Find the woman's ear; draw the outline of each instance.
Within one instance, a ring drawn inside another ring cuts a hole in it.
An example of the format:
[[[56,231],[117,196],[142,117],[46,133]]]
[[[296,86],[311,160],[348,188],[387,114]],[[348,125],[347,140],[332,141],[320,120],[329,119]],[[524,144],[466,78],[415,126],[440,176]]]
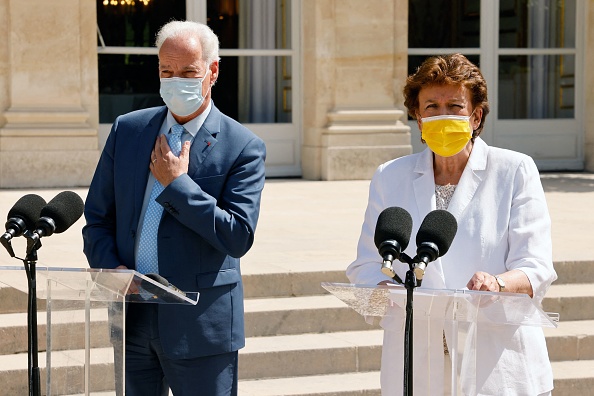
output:
[[[476,107],[471,118],[471,123],[473,131],[477,129],[478,128],[480,124],[482,119],[483,111],[482,107]]]

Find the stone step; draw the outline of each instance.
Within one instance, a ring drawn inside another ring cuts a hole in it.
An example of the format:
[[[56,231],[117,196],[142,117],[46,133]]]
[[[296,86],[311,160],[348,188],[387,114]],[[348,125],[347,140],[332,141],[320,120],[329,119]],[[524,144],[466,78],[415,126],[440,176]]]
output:
[[[383,330],[370,329],[363,331],[354,331],[262,337],[251,337],[246,340],[246,347],[240,351],[239,379],[271,378],[285,376],[289,373],[293,376],[379,370],[380,365]],[[551,361],[579,360],[594,360],[594,321],[572,321],[570,322],[560,322],[558,328],[545,328],[544,332]]]
[[[243,380],[239,381],[238,390],[238,394],[242,396],[353,396],[380,396],[380,376],[379,371],[371,371],[373,372],[306,376],[287,378],[283,378],[259,380]]]
[[[296,272],[278,273],[254,274],[243,275],[244,291],[245,298],[262,298],[299,296],[327,294],[328,292],[320,286],[322,282],[348,283],[349,282],[345,272],[346,264],[345,268],[340,270]]]
[[[239,380],[239,395],[244,396],[343,396],[380,395],[379,371],[288,377],[268,379]],[[590,395],[594,384],[594,360],[552,362],[555,389],[553,393],[556,396]],[[26,370],[0,372],[0,379],[2,383],[2,394],[11,395],[27,394],[27,375]],[[92,385],[98,386],[107,383],[112,377],[110,365],[105,365],[106,369],[100,373],[106,376]],[[80,390],[73,390],[71,394],[82,394]],[[94,393],[95,394],[113,395],[112,392]],[[18,357],[26,361],[26,355]],[[5,364],[0,359],[0,365]],[[100,388],[95,389],[100,392]]]
[[[245,325],[246,337],[252,337],[282,335],[287,335],[344,331],[369,330],[370,326],[363,320],[361,316],[338,299],[331,295],[314,296],[283,298],[273,298],[251,299],[245,300]]]
[[[245,297],[249,298],[298,296],[328,293],[319,285],[323,282],[349,283],[345,274],[347,263],[344,267],[338,270],[298,272],[300,271],[281,273],[251,274],[243,275]],[[554,285],[580,283],[594,283],[594,261],[563,261],[554,263],[558,278]]]
[[[84,392],[84,350],[71,350],[73,351],[52,352],[52,378],[56,379],[53,384],[52,394],[65,395]],[[28,357],[26,353],[9,355],[0,355],[0,382],[2,386],[1,395],[26,395],[28,391]],[[105,391],[113,388],[114,379],[113,364],[113,351],[109,348],[92,349],[90,375],[90,389],[94,391]],[[45,378],[46,354],[42,352],[38,356],[41,375],[41,393],[45,394],[46,389]],[[67,388],[64,384],[68,384]]]
[[[342,301],[331,295],[314,296],[249,299],[245,301],[246,323],[246,333],[248,337],[328,332],[363,330],[369,329],[361,316],[347,306]],[[551,286],[548,293],[543,302],[543,309],[547,312],[560,313],[560,321],[594,320],[594,286],[590,284],[564,284]]]
[[[313,334],[292,335],[248,338],[244,349],[240,350],[239,359],[239,379],[249,379],[302,376],[321,374],[332,374],[378,370],[380,366],[383,334],[382,330],[359,331]]]
[[[365,331],[355,331],[263,337],[251,337],[246,340],[246,347],[240,351],[240,379],[247,379],[283,377],[289,372],[293,376],[379,370],[380,365],[383,330],[370,329]],[[544,331],[551,361],[578,360],[594,360],[594,321],[572,321],[570,322],[560,322],[558,328],[545,328]]]
[[[239,395],[244,396],[362,396],[380,396],[380,374],[378,370],[370,372],[306,376],[285,378],[254,380],[239,380]],[[591,395],[594,387],[594,360],[580,361],[553,362],[554,389],[552,394],[559,396]]]
[[[589,320],[594,319],[594,284],[561,284],[559,285],[553,284],[550,288],[543,302],[543,309],[547,312],[555,312],[560,314],[560,321]]]
[[[27,310],[28,301],[27,294],[18,290],[0,283],[0,314],[9,313],[26,312]],[[45,310],[45,300],[37,299],[38,310]]]
[[[245,298],[261,298],[284,297],[328,294],[320,285],[323,282],[329,282],[348,283],[345,273],[347,263],[345,268],[337,270],[276,273],[250,274],[243,275]],[[554,285],[580,283],[594,283],[594,261],[564,261],[554,263],[559,278]],[[0,313],[26,312],[27,298],[25,293],[0,284]],[[39,309],[45,309],[45,300],[38,300]]]
[[[554,284],[557,285],[562,284],[585,283],[594,283],[594,261],[583,260],[585,261],[565,261],[555,262],[554,266],[557,273],[558,277]]]
[[[52,341],[54,351],[69,349],[84,349],[84,310],[55,311],[52,314],[52,319],[54,335]],[[27,352],[28,346],[27,313],[22,313],[0,314],[0,355]],[[109,334],[107,324],[107,309],[91,309],[90,331],[92,335],[91,340],[91,347],[95,348],[109,346]],[[38,346],[40,351],[46,351],[46,321],[47,317],[45,313],[39,311],[37,316]]]
[[[247,299],[245,303],[246,321],[246,337],[252,337],[314,333],[369,330],[373,328],[365,322],[361,316],[332,295],[321,295],[304,297]],[[594,319],[594,288],[590,285],[572,284],[570,285],[553,285],[543,303],[544,309],[548,312],[560,312],[562,322]],[[0,354],[26,351],[26,313],[0,315]],[[79,343],[83,343],[80,328],[84,317],[80,311],[71,311],[80,313],[73,318],[66,315],[63,320],[56,316],[54,322],[59,330],[77,326]],[[106,312],[99,310],[93,310],[93,329],[98,329],[105,325]],[[38,314],[40,350],[45,349],[45,314]],[[94,347],[105,346],[108,341],[106,333],[95,341]],[[56,344],[54,349],[62,349],[62,345]]]
[[[559,396],[592,395],[594,387],[594,360],[582,360],[578,361],[572,361],[552,362],[555,389],[552,395]]]
[[[558,328],[545,328],[543,329],[547,343],[547,347],[551,361],[589,360],[594,360],[594,320],[585,320],[581,321],[560,321]],[[594,375],[594,370],[591,374]]]

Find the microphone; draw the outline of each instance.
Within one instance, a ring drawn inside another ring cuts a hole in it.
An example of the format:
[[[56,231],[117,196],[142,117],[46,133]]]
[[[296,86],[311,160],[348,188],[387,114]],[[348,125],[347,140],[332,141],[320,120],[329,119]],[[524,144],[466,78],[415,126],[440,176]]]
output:
[[[447,253],[456,234],[457,230],[457,222],[454,216],[446,210],[434,210],[429,213],[422,222],[416,237],[417,251],[417,256],[412,260],[415,262],[414,271],[417,283],[420,287],[428,263],[433,261]]]
[[[55,196],[48,204],[41,209],[40,216],[36,222],[33,231],[26,234],[32,243],[30,249],[38,242],[40,238],[53,235],[55,233],[62,233],[77,221],[81,217],[84,210],[84,202],[77,194],[71,191],[64,191]]]
[[[36,220],[39,218],[41,210],[46,204],[45,200],[41,197],[35,194],[27,194],[19,199],[13,206],[8,213],[7,217],[7,221],[5,225],[6,232],[0,236],[0,242],[8,251],[12,258],[15,255],[10,244],[11,239],[22,235],[26,231],[34,228]]]
[[[41,210],[46,204],[45,200],[41,197],[35,194],[27,194],[19,199],[9,211],[7,217],[7,221],[5,225],[7,231],[0,237],[8,241],[15,237],[21,236],[25,231],[33,228],[37,219],[39,218]]]
[[[186,293],[179,289],[168,281],[167,279],[160,275],[155,273],[149,273],[145,274],[145,276],[150,279],[155,281],[160,284],[177,292],[185,297]],[[151,288],[152,285],[148,284],[148,282],[143,282],[144,287],[148,290],[150,288],[153,293],[154,294],[158,294],[153,291],[154,287]]]
[[[405,209],[398,207],[390,207],[383,210],[378,217],[375,230],[374,241],[379,253],[383,260],[381,272],[393,279],[397,278],[399,279],[392,266],[393,260],[400,259],[402,252],[408,245],[412,229],[412,219],[409,213]]]

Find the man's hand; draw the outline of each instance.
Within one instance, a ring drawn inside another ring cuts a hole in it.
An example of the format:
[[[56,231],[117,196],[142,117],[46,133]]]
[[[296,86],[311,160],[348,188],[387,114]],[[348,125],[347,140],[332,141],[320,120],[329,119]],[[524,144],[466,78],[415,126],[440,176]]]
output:
[[[178,157],[174,155],[168,143],[165,135],[160,135],[157,139],[151,157],[150,169],[154,177],[165,187],[178,177],[183,174],[188,172],[189,164],[189,160],[190,142],[188,141],[183,144],[181,149],[180,156]]]

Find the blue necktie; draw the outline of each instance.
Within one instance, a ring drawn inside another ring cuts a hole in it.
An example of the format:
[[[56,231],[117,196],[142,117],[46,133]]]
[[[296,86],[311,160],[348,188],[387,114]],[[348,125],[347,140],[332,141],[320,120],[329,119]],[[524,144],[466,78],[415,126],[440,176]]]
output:
[[[159,181],[155,180],[148,203],[145,214],[139,242],[137,255],[136,270],[142,274],[151,273],[158,273],[158,245],[157,240],[159,224],[162,216],[163,208],[160,204],[155,201],[164,189],[163,185]],[[175,124],[167,135],[168,143],[173,154],[179,156],[181,149],[181,136],[185,130],[183,126]]]

